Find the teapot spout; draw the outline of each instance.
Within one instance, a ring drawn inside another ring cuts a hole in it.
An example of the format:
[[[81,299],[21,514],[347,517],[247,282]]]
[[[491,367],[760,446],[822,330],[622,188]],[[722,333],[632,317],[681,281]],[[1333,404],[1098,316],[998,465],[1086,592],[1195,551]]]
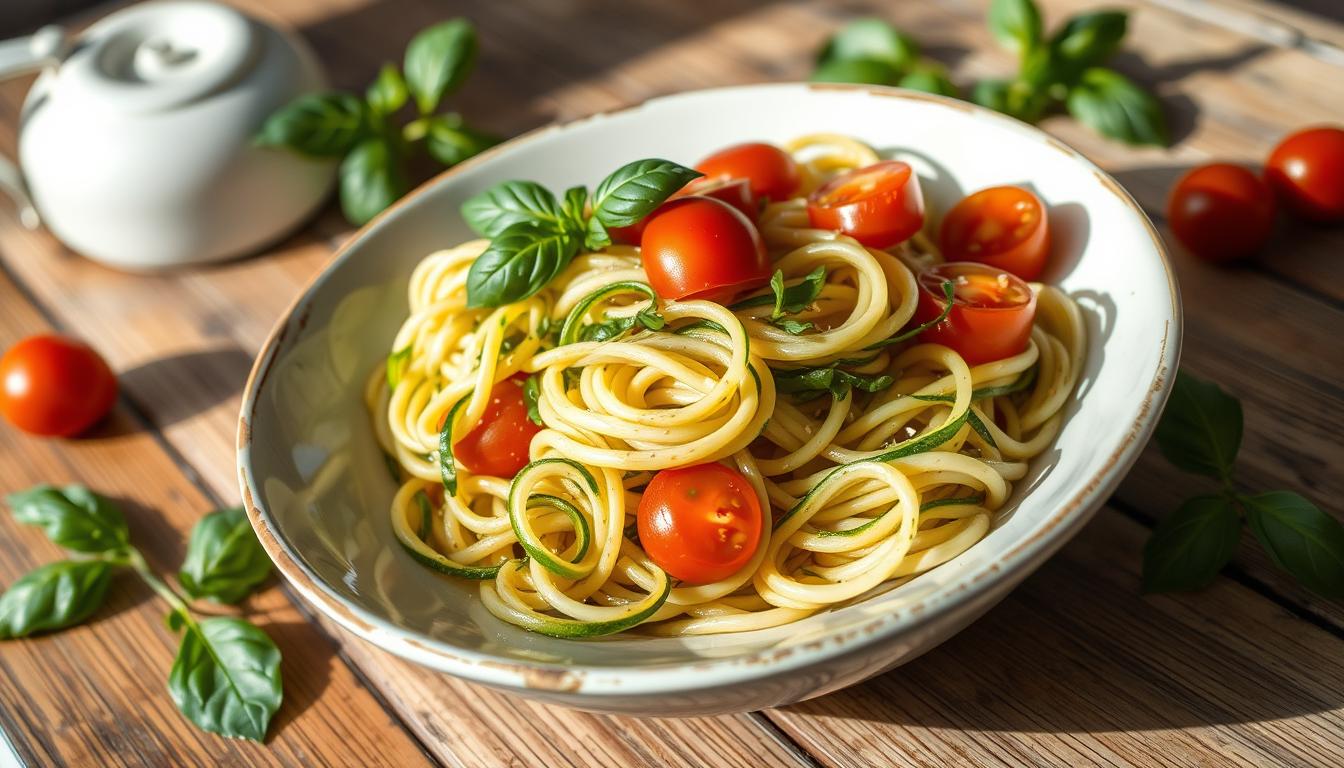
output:
[[[0,42],[0,79],[5,79],[59,64],[69,52],[71,40],[65,28],[55,25],[48,25],[39,29],[31,35],[7,40]]]

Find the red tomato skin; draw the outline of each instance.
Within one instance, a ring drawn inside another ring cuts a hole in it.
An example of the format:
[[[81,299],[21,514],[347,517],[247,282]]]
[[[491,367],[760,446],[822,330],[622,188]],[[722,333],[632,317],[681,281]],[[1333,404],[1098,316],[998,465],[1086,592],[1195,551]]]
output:
[[[1029,298],[1026,302],[1008,307],[973,307],[954,301],[952,309],[944,320],[921,333],[919,339],[923,342],[940,344],[956,351],[971,366],[1008,358],[1022,352],[1030,339],[1036,304],[1036,296],[1025,283],[1008,275]],[[1004,272],[981,264],[966,262],[950,262],[934,268],[920,278],[919,302],[911,322],[916,325],[935,320],[941,313],[946,302],[941,289],[940,273],[973,268],[987,274]]]
[[[759,217],[759,207],[750,187],[750,183],[745,179],[709,179],[702,177],[691,182],[671,196],[670,200],[693,195],[712,197],[733,206],[749,218],[755,224]],[[620,227],[609,227],[608,233],[616,243],[639,245],[647,222],[663,209],[660,205],[655,211],[631,225]]]
[[[1321,126],[1302,130],[1287,137],[1274,149],[1269,158],[1265,173],[1267,180],[1284,203],[1297,215],[1308,220],[1322,222],[1344,222],[1344,129],[1330,126]]]
[[[749,180],[754,197],[765,197],[772,201],[788,200],[796,192],[801,181],[801,175],[796,162],[789,154],[771,144],[755,142],[730,146],[703,159],[695,168],[710,179],[729,178],[744,178]]]
[[[21,340],[0,357],[0,411],[10,423],[24,431],[34,435],[71,437],[80,434],[102,419],[114,405],[118,390],[116,377],[101,356],[89,346],[77,340],[56,335],[37,335]]]
[[[810,223],[813,227],[841,232],[871,248],[886,248],[907,240],[923,227],[925,208],[918,178],[909,165],[900,161],[884,161],[844,174],[826,183],[809,197],[807,208]],[[847,192],[862,179],[876,174],[883,178],[881,189],[869,193]]]
[[[716,463],[659,471],[643,492],[637,512],[637,526],[641,546],[654,562],[670,575],[688,584],[708,584],[727,578],[748,564],[760,544],[764,521],[759,501],[749,482],[737,471]]]
[[[760,234],[748,218],[732,206],[717,199],[695,196],[690,196],[667,202],[648,220],[641,242],[641,259],[650,285],[661,298],[673,300],[702,299],[724,303],[744,291],[754,289],[768,282],[771,274],[771,264]]]
[[[1173,190],[1168,205],[1168,220],[1173,234],[1196,257],[1215,263],[1227,262],[1248,257],[1263,247],[1270,235],[1274,217],[1274,200],[1270,188],[1252,172],[1241,166],[1224,163],[1214,163],[1192,169],[1179,180]]]
[[[1046,265],[1052,246],[1047,210],[1043,202],[1029,190],[1015,186],[1003,186],[981,190],[966,197],[951,209],[944,218],[940,232],[940,242],[945,259],[952,262],[978,262],[1012,273],[1026,281],[1038,280]],[[996,224],[1007,237],[1000,237],[988,243],[976,236],[987,223]],[[1023,225],[1021,217],[1031,217],[1029,232],[1019,234],[1011,228]]]
[[[490,400],[478,424],[469,432],[453,443],[453,453],[458,462],[473,474],[509,478],[513,477],[529,462],[530,441],[543,428],[529,419],[522,388],[527,376],[517,375],[496,383],[490,392]]]

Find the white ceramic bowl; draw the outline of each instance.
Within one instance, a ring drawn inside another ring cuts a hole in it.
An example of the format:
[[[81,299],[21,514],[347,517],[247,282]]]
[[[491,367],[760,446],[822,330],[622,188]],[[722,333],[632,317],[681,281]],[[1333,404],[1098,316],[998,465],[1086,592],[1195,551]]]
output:
[[[257,360],[242,403],[238,459],[242,495],[259,537],[281,571],[316,608],[376,646],[436,670],[540,699],[593,710],[662,715],[706,714],[778,705],[834,691],[916,657],[979,617],[1071,537],[1116,487],[1151,433],[1177,367],[1181,325],[1178,293],[1159,236],[1127,192],[1082,156],[1032,127],[963,102],[893,89],[786,84],[731,88],[683,94],[527,134],[439,176],[363,228],[308,287],[276,328]],[[1089,346],[1084,375],[1057,441],[1034,465],[987,537],[960,557],[896,589],[777,629],[689,639],[658,639],[627,635],[596,641],[565,641],[529,633],[494,619],[481,605],[475,584],[443,579],[415,563],[394,542],[387,511],[394,489],[371,432],[360,391],[370,369],[383,364],[394,334],[407,312],[406,278],[424,254],[471,237],[457,210],[467,197],[501,180],[525,177],[558,190],[577,183],[595,184],[605,173],[632,159],[654,155],[688,163],[726,144],[753,139],[779,141],[818,130],[850,134],[915,164],[934,212],[946,208],[969,191],[1000,183],[1030,184],[1049,206],[1057,254],[1046,279],[1060,284],[1087,309]]]

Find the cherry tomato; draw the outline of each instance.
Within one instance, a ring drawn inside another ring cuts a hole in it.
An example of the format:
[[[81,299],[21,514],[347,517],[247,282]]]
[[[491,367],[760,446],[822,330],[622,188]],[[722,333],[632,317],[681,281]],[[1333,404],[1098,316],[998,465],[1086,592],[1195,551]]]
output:
[[[528,463],[531,439],[543,428],[529,419],[523,388],[526,377],[519,375],[496,383],[490,392],[490,400],[477,426],[453,444],[453,455],[466,469],[475,474],[511,478]]]
[[[732,206],[717,199],[692,196],[667,202],[649,220],[641,239],[641,257],[650,285],[664,299],[702,299],[725,303],[738,294],[764,285],[771,276],[771,265],[759,233],[748,218]]]
[[[1266,171],[1267,180],[1283,200],[1299,215],[1310,220],[1329,222],[1344,222],[1344,129],[1333,127],[1317,127],[1300,131],[1287,137],[1271,153]]]
[[[777,147],[766,143],[745,143],[726,148],[705,158],[695,168],[710,179],[725,178],[740,178],[749,180],[753,195],[776,201],[789,199],[798,188],[801,177],[797,164],[790,155]]]
[[[9,349],[0,360],[0,413],[17,428],[33,434],[47,436],[74,436],[94,425],[111,410],[117,395],[117,381],[110,368],[96,351],[80,341],[56,335],[38,335],[24,339]]]
[[[1269,187],[1252,172],[1238,165],[1216,163],[1198,167],[1190,171],[1177,182],[1168,203],[1168,218],[1173,234],[1196,256],[1207,261],[1222,262],[1247,257],[1263,246],[1269,237],[1274,217],[1274,201]]]
[[[1040,199],[1029,190],[1016,186],[1002,186],[981,190],[963,199],[948,212],[942,223],[940,240],[944,256],[949,261],[983,263],[1012,273],[1024,280],[1036,280],[1040,275],[1050,254],[1051,239],[1046,208]]]
[[[670,575],[689,584],[706,584],[728,578],[749,563],[759,545],[763,528],[763,516],[757,496],[748,481],[738,471],[716,463],[659,471],[645,489],[638,507],[637,522],[640,544],[653,561]]]
[[[1013,356],[1023,351],[1029,340],[1036,307],[1036,296],[1026,283],[1012,274],[983,264],[966,262],[949,262],[929,269],[919,275],[920,295],[913,323],[920,324],[936,319],[946,306],[943,284],[947,281],[953,282],[953,305],[947,317],[921,334],[921,341],[941,344],[951,348],[963,357],[969,365],[977,365]]]
[[[906,240],[921,229],[924,219],[924,205],[918,179],[909,165],[899,161],[884,161],[840,175],[823,185],[809,197],[807,209],[811,225],[818,228],[839,231],[870,247],[885,248]]]
[[[744,179],[711,179],[702,177],[694,180],[672,195],[670,199],[695,195],[715,198],[731,205],[740,211],[755,223],[759,216],[759,208],[748,181]],[[648,221],[661,210],[661,206],[652,213],[629,226],[608,228],[608,233],[615,242],[638,245]]]

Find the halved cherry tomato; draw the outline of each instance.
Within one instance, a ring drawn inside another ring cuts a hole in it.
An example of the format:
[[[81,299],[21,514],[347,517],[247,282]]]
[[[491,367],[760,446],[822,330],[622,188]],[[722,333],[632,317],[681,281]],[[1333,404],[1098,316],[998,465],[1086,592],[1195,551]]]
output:
[[[918,179],[909,165],[900,161],[883,161],[840,175],[819,188],[809,197],[807,208],[811,225],[818,228],[839,231],[870,247],[885,248],[906,240],[921,229],[924,219],[924,205]]]
[[[801,178],[797,164],[789,154],[771,144],[763,143],[745,143],[726,148],[705,158],[695,168],[710,179],[727,178],[743,178],[749,181],[754,195],[776,201],[789,199],[798,188]]]
[[[750,183],[745,179],[712,179],[700,176],[672,195],[670,200],[693,195],[715,198],[731,205],[743,213],[754,223],[759,219],[759,207],[756,199],[751,190]],[[608,232],[615,242],[638,245],[648,221],[661,210],[661,206],[652,213],[629,226],[608,228]]]
[[[100,420],[111,410],[117,395],[116,377],[101,356],[89,346],[75,339],[54,335],[37,335],[21,340],[0,357],[0,411],[13,425],[26,432],[44,436],[74,436],[84,431]]]
[[[1303,218],[1326,222],[1344,221],[1344,129],[1336,127],[1317,127],[1300,131],[1287,137],[1271,153],[1266,170],[1267,180],[1284,201]]]
[[[740,293],[764,285],[771,276],[771,265],[762,240],[756,228],[747,217],[734,207],[717,199],[691,196],[668,202],[650,217],[641,240],[641,259],[651,287],[664,299],[703,299],[724,303]]]
[[[654,562],[670,575],[689,584],[706,584],[728,578],[749,563],[759,546],[764,523],[760,504],[749,482],[737,471],[715,462],[690,467],[662,470],[653,477],[642,495],[637,512],[637,527],[641,546]]]
[[[1207,261],[1222,262],[1248,257],[1261,248],[1269,238],[1274,218],[1274,200],[1270,189],[1259,177],[1244,167],[1225,163],[1215,163],[1198,167],[1185,174],[1177,183],[1168,202],[1168,218],[1172,232],[1194,255]]]
[[[1040,199],[1029,190],[1016,186],[999,186],[975,192],[957,203],[946,215],[941,226],[940,240],[944,256],[949,261],[983,263],[1012,273],[1024,280],[1036,280],[1040,275],[1050,254],[1051,239],[1046,208]]]
[[[526,376],[518,375],[496,383],[490,392],[490,400],[477,426],[453,444],[453,455],[469,471],[475,474],[511,478],[528,463],[531,439],[543,428],[529,419],[523,388]]]
[[[962,356],[969,365],[977,365],[1013,356],[1023,351],[1029,340],[1036,307],[1036,296],[1025,282],[1008,272],[982,264],[967,262],[949,262],[931,268],[919,274],[920,296],[913,323],[920,324],[936,319],[946,306],[943,284],[950,280],[953,285],[953,305],[947,317],[921,334],[921,341],[946,345]]]

